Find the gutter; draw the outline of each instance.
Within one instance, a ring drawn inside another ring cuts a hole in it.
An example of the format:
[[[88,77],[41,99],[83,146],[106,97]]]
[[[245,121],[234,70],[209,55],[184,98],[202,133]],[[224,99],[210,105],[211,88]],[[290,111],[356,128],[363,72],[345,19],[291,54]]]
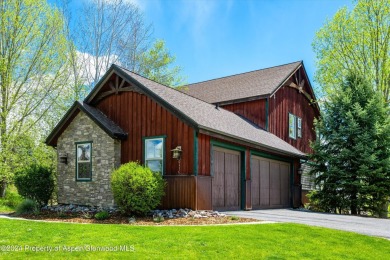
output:
[[[256,146],[264,148],[268,150],[273,151],[279,154],[295,157],[293,158],[301,158],[306,159],[309,157],[308,156],[302,153],[302,155],[300,154],[288,152],[285,151],[277,148],[262,144],[243,138],[238,137],[234,135],[228,134],[224,132],[213,129],[203,126],[199,126],[199,129],[222,135],[228,137],[245,142]]]

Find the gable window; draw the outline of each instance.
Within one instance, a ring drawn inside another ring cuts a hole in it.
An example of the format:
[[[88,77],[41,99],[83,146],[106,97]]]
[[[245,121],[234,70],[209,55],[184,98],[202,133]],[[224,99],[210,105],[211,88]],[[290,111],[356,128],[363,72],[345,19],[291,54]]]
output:
[[[86,142],[77,142],[76,145],[76,181],[91,181],[92,179],[92,143],[93,142],[90,141]]]
[[[289,114],[289,137],[295,139],[296,139],[297,134],[296,127],[296,116],[290,113]]]
[[[161,173],[162,175],[164,172],[164,161],[165,141],[165,137],[146,137],[148,138],[144,138],[144,158],[145,166],[149,167],[152,171]]]
[[[293,139],[300,138],[302,138],[302,119],[299,117],[298,117],[291,113],[289,113],[289,118],[288,116],[289,124],[289,137]]]
[[[300,139],[302,136],[302,119],[298,117],[297,118],[297,135]]]

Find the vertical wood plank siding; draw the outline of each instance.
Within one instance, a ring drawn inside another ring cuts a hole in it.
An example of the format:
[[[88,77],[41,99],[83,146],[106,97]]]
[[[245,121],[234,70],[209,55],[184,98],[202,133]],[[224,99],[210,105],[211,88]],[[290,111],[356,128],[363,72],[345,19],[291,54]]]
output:
[[[222,106],[223,108],[241,116],[245,117],[247,119],[251,122],[264,129],[266,128],[266,99],[260,99],[258,100],[250,101],[238,103],[231,104]]]
[[[295,89],[285,86],[278,90],[274,96],[269,99],[269,131],[300,150],[306,153],[311,153],[310,142],[316,138],[314,127],[314,118],[318,117],[319,115],[316,109],[309,102],[306,98]],[[302,138],[293,139],[289,137],[288,120],[288,113],[291,113],[301,118],[302,118]]]
[[[122,92],[121,94],[108,96],[97,104],[97,108],[99,109],[111,119],[119,125],[124,131],[128,132],[128,138],[122,142],[121,151],[121,160],[122,164],[130,161],[139,161],[143,163],[142,146],[143,148],[142,137],[166,135],[165,154],[166,163],[165,172],[166,175],[177,175],[178,171],[178,161],[172,158],[171,150],[181,144],[183,152],[181,162],[180,174],[192,175],[194,159],[193,151],[194,143],[193,129],[167,110],[148,97],[136,92]]]
[[[196,209],[196,176],[185,176],[164,176],[165,180],[166,180],[167,184],[165,191],[165,196],[164,196],[161,204],[161,208],[167,209],[176,208],[187,208]]]

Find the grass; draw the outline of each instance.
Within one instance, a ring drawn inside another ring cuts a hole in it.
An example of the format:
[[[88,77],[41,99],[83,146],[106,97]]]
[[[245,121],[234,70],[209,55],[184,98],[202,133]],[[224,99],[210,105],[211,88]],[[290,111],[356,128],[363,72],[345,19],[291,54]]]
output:
[[[166,259],[191,258],[207,258],[218,259],[231,258],[294,259],[387,259],[390,254],[390,241],[380,238],[376,238],[352,233],[296,224],[231,225],[231,226],[141,226],[119,225],[52,223],[36,222],[17,220],[0,219],[1,234],[0,239],[0,259],[6,259],[57,258],[61,259],[76,258],[96,259],[161,258]],[[3,252],[6,248],[15,250],[20,248],[20,252]],[[104,248],[112,251],[96,251]],[[47,250],[40,252],[34,252],[38,250]]]
[[[17,192],[17,190],[15,186],[9,186],[7,189],[6,195],[5,198],[0,198],[0,213],[5,213],[14,212],[17,206],[21,203],[23,199],[22,198]]]

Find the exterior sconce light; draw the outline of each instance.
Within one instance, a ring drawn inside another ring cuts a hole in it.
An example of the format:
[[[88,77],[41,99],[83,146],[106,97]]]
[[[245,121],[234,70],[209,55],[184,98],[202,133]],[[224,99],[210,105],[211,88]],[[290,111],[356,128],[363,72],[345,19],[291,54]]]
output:
[[[172,154],[172,158],[177,159],[178,161],[178,174],[180,174],[180,162],[182,154],[182,151],[181,146],[177,146],[175,149],[171,150]]]
[[[176,148],[171,150],[172,154],[172,158],[179,160],[180,160],[182,155],[182,151],[181,146],[177,146]]]
[[[302,175],[303,174],[303,170],[302,167],[300,167],[297,172],[298,172],[298,175]]]
[[[66,154],[62,155],[60,155],[59,158],[60,163],[67,164],[68,155]]]

